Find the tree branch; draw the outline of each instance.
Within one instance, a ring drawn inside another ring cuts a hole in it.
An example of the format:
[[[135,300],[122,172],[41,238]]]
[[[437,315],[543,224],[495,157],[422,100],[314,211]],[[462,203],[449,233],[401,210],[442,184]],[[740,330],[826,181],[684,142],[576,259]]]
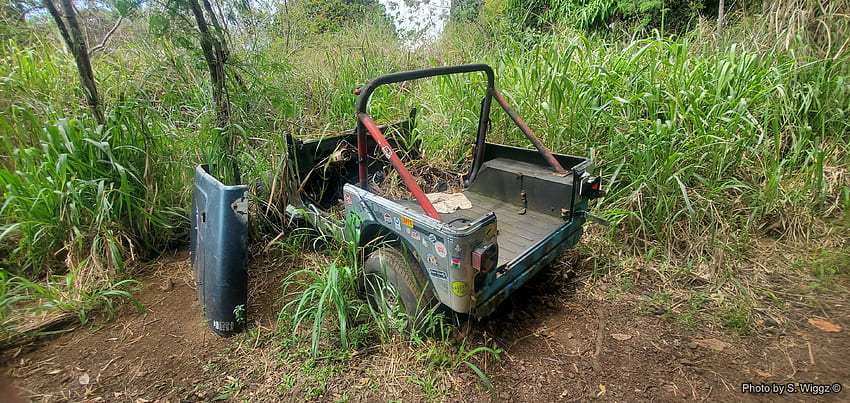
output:
[[[42,0],[53,18],[68,49],[71,53],[75,60],[86,101],[96,122],[101,125],[105,124],[105,118],[101,108],[95,80],[87,50],[74,9],[72,0],[60,0],[64,16],[59,11],[52,0]]]
[[[121,15],[118,19],[112,28],[107,33],[104,37],[101,43],[91,48],[88,52],[89,56],[90,56],[96,52],[101,50],[105,48],[107,42],[117,29],[123,21],[123,17]]]

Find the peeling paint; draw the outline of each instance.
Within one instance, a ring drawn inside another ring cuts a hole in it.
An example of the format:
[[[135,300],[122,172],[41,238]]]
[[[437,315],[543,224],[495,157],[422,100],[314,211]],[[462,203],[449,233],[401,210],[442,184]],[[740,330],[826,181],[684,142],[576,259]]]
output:
[[[235,200],[231,205],[237,219],[242,223],[247,223],[248,219],[248,203],[247,192],[245,192],[242,197]]]

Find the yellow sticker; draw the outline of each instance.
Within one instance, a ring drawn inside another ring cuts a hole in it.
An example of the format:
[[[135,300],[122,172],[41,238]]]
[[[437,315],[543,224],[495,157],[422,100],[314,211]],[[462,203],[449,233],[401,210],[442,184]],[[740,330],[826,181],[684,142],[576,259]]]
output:
[[[414,226],[414,223],[412,219],[408,217],[404,216],[401,217],[403,224],[411,228],[415,227]]]
[[[495,223],[491,224],[486,228],[485,237],[489,240],[493,238],[497,235],[497,227]]]
[[[466,294],[467,288],[467,284],[464,282],[462,282],[457,281],[452,283],[451,287],[454,294],[460,297],[464,296]]]

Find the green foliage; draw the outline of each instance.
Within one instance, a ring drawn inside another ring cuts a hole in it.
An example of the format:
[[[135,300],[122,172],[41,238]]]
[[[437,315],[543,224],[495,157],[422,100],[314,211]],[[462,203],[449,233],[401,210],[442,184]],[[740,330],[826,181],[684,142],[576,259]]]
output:
[[[124,271],[124,260],[134,248],[142,247],[141,251],[155,250],[169,243],[176,213],[173,209],[151,209],[162,201],[161,196],[147,191],[154,181],[153,174],[154,163],[150,161],[149,153],[159,151],[158,139],[151,135],[137,110],[120,108],[111,115],[109,125],[96,128],[87,127],[85,122],[65,119],[43,126],[43,139],[29,147],[13,148],[8,142],[4,143],[9,168],[0,169],[0,184],[4,190],[2,239],[17,239],[18,246],[11,251],[10,260],[23,271],[37,275],[56,265],[55,256],[62,251],[72,266],[88,258],[95,277]],[[19,116],[30,119],[31,128],[38,125],[38,118],[24,109],[16,109]],[[12,122],[0,116],[0,123],[9,134],[17,134]],[[28,142],[27,133],[20,133],[15,137],[22,145]]]
[[[482,10],[483,5],[486,3],[485,0],[452,0],[449,19],[454,22],[467,22],[476,20]]]
[[[103,312],[111,319],[116,314],[117,304],[130,301],[141,314],[146,310],[129,291],[137,291],[141,283],[135,280],[127,279],[86,289],[78,287],[82,264],[64,275],[51,275],[45,282],[35,282],[21,276],[16,276],[0,268],[0,336],[14,332],[15,326],[27,318],[42,316],[46,313],[65,312],[76,314],[80,324],[88,323],[90,315],[94,312]]]
[[[507,0],[485,0],[481,6],[479,14],[479,21],[488,27],[492,27],[498,24],[503,18],[506,7]]]
[[[846,142],[826,133],[842,133],[847,126],[846,64],[755,53],[736,45],[703,54],[690,40],[643,39],[621,46],[607,46],[595,40],[551,37],[530,46],[509,45],[492,58],[505,96],[552,149],[573,154],[592,155],[599,165],[610,190],[601,205],[630,236],[627,241],[647,252],[660,243],[667,247],[666,255],[686,257],[720,252],[778,219],[788,220],[787,233],[804,237],[813,221],[800,218],[794,211],[811,211],[807,218],[840,208],[842,181],[828,183],[819,174],[825,166],[847,167]],[[494,113],[494,140],[525,146],[525,139],[502,114]],[[461,91],[437,87],[437,92],[423,95],[429,99],[462,99]],[[426,143],[433,141],[446,146],[445,140],[427,136]]]
[[[832,288],[839,288],[843,285],[847,285],[848,274],[850,274],[850,248],[845,248],[837,250],[817,250],[810,254],[802,256],[790,264],[792,269],[803,272],[810,275],[813,279],[809,287],[815,289],[826,290]]]
[[[383,7],[377,1],[371,0],[303,0],[304,16],[309,22],[309,30],[314,33],[335,32],[348,25],[354,22],[369,21],[373,19],[380,19],[383,15],[384,21],[387,21],[384,15]]]
[[[690,28],[703,11],[704,2],[695,0],[523,0],[507,0],[506,14],[514,24],[539,30],[547,30],[564,25],[575,29],[604,31],[615,25],[620,25],[628,28],[641,30],[658,29],[664,31],[683,32]]]
[[[280,313],[278,320],[279,324],[291,327],[293,334],[301,332],[301,324],[310,324],[311,352],[314,357],[318,356],[323,336],[329,328],[336,329],[342,348],[346,351],[352,347],[349,337],[350,322],[363,311],[363,303],[355,298],[359,276],[359,270],[346,265],[339,265],[334,261],[326,265],[314,262],[318,270],[306,268],[293,272],[284,282],[282,300],[287,301]]]
[[[5,336],[11,326],[11,322],[15,319],[13,315],[17,305],[22,301],[31,300],[31,296],[26,293],[26,285],[22,279],[10,273],[4,269],[0,268],[0,335]]]
[[[28,41],[34,39],[31,32],[26,29],[25,16],[28,11],[35,6],[36,0],[5,0],[0,5],[0,43],[4,43],[9,40],[24,41]]]

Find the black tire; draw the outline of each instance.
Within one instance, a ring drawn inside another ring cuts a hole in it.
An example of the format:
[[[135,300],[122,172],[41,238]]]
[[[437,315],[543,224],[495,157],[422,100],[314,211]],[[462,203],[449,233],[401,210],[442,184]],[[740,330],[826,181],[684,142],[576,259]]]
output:
[[[428,283],[417,262],[406,253],[392,247],[381,247],[372,252],[366,260],[364,265],[365,277],[365,289],[369,303],[374,310],[387,316],[389,320],[395,322],[393,327],[400,329],[408,333],[413,330],[425,330],[429,322],[428,320],[436,301],[432,286]]]

